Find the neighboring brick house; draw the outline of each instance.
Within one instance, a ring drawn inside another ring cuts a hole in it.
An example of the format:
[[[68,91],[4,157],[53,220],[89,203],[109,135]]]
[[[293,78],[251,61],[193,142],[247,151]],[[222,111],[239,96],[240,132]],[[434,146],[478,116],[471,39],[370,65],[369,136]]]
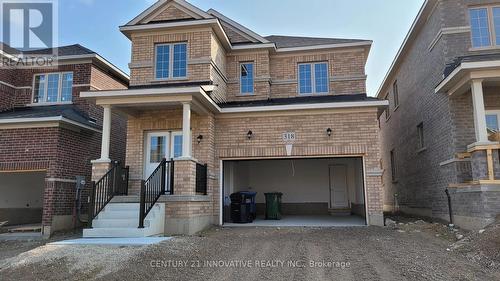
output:
[[[430,0],[425,2],[378,93],[378,98],[390,100],[390,107],[380,119],[384,171],[385,209],[390,212],[395,207],[402,212],[449,220],[449,211],[445,189],[450,193],[454,223],[465,228],[479,228],[491,223],[500,212],[500,171],[498,135],[500,115],[500,96],[497,82],[500,76],[500,40],[493,35],[500,32],[498,18],[500,1],[450,0]]]
[[[91,172],[90,160],[98,157],[101,147],[101,140],[103,109],[90,101],[80,98],[80,91],[99,90],[126,89],[129,83],[128,76],[96,53],[79,45],[58,47],[58,65],[47,68],[1,68],[0,73],[0,221],[8,221],[9,225],[30,224],[41,224],[44,236],[48,236],[55,231],[73,228],[78,225],[75,208],[76,194],[76,176],[85,176],[87,191],[90,186]],[[116,115],[113,121],[113,148],[111,152],[113,159],[124,162],[125,156],[126,120]],[[2,55],[9,55],[9,48],[4,46]],[[83,203],[87,203],[87,197],[82,197]]]
[[[173,159],[174,171],[167,171],[166,186],[160,190],[172,194],[160,197],[158,202],[165,203],[166,212],[162,234],[192,234],[210,225],[226,224],[229,210],[226,205],[230,194],[237,191],[252,190],[257,192],[258,214],[262,212],[265,192],[279,191],[283,192],[283,212],[287,215],[326,215],[339,212],[363,216],[363,224],[383,225],[383,201],[377,116],[388,102],[367,97],[365,67],[372,41],[363,40],[275,36],[262,37],[214,10],[203,11],[183,0],[160,0],[120,29],[132,41],[131,80],[128,90],[83,92],[81,96],[95,101],[109,113],[116,111],[128,114],[126,165],[130,166],[129,197],[114,198],[112,202],[138,203],[141,187],[145,188],[145,202],[155,197],[152,190],[161,178],[156,170],[162,158]],[[136,218],[132,215],[130,222],[110,221],[106,214],[97,219],[100,230],[83,232],[92,237],[114,232],[109,225],[137,226]],[[109,168],[112,158],[107,154],[109,138],[104,138],[101,159],[94,162],[94,180],[98,181]],[[203,163],[208,165],[208,188],[204,189]],[[103,212],[113,212],[117,206]]]

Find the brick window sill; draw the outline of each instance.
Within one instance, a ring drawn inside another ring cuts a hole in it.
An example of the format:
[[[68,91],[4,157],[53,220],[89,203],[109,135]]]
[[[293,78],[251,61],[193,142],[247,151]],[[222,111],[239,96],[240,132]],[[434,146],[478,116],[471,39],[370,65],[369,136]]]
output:
[[[427,149],[427,147],[422,147],[424,148],[419,148],[421,149],[417,150],[417,154],[419,154],[425,152]]]

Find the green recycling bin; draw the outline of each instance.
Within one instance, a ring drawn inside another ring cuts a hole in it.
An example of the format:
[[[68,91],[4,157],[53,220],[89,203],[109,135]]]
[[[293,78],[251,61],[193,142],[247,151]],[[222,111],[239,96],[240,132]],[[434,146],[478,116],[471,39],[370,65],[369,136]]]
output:
[[[275,192],[273,193],[265,193],[266,203],[266,208],[265,219],[268,220],[281,220],[282,215],[281,214],[281,209],[282,193]]]

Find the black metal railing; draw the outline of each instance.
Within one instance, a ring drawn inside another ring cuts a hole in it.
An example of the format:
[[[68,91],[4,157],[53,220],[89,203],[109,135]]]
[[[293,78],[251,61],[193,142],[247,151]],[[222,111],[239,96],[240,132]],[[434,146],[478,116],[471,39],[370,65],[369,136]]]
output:
[[[174,172],[174,162],[163,159],[162,161],[149,177],[147,180],[141,180],[140,203],[139,228],[144,228],[144,221],[148,214],[161,196],[167,193],[173,194],[173,188],[174,180],[173,176]]]
[[[207,195],[207,191],[208,179],[207,171],[208,169],[207,164],[202,164],[196,163],[196,193],[201,193],[205,195]]]
[[[90,195],[90,201],[88,215],[88,227],[92,229],[92,222],[111,200],[115,196],[124,195],[128,195],[129,167],[122,167],[119,162],[114,162],[112,168],[97,182],[92,181],[92,187]]]

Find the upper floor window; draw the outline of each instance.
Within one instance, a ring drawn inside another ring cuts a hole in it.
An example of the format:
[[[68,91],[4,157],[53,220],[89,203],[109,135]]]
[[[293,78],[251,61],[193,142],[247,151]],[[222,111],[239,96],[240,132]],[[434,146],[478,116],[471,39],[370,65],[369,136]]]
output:
[[[329,92],[328,63],[323,62],[321,63],[307,63],[299,64],[299,94],[323,94]]]
[[[473,48],[480,48],[492,46],[500,46],[500,7],[481,7],[479,8],[473,8],[469,10],[470,23],[471,27],[472,45]]]
[[[242,94],[253,94],[254,92],[254,64],[252,63],[242,63],[240,66],[240,82],[241,88],[240,90]]]
[[[177,43],[175,44],[162,44],[156,45],[155,65],[156,63],[155,75],[156,79],[161,79],[184,78],[187,76],[187,43]]]
[[[393,85],[394,105],[394,110],[396,110],[398,108],[399,104],[399,98],[398,85],[396,80]]]
[[[38,74],[34,76],[33,103],[48,103],[71,102],[72,100],[73,74],[74,73],[69,72],[65,73],[58,73]]]

